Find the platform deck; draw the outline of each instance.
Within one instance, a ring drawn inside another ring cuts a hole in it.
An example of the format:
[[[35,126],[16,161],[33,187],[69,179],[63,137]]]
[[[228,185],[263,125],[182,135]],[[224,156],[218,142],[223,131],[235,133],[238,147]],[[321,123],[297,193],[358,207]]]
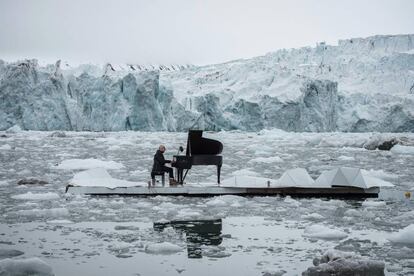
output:
[[[314,188],[286,187],[231,187],[209,186],[190,186],[188,185],[172,187],[168,186],[147,186],[125,187],[110,188],[104,187],[75,186],[67,185],[66,192],[74,194],[97,195],[102,195],[145,196],[183,196],[204,197],[224,195],[253,196],[282,196],[305,197],[318,197],[341,198],[373,198],[378,197],[379,189],[376,187],[368,189],[363,189],[355,187]]]

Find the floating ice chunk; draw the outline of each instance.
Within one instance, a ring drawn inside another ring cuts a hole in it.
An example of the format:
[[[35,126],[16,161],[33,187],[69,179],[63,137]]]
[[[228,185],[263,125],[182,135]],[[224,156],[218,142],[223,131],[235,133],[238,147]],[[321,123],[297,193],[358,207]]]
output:
[[[284,200],[284,202],[290,205],[292,205],[298,207],[302,204],[299,201],[292,198],[290,197],[292,196],[286,196]]]
[[[115,169],[120,169],[124,167],[123,165],[114,161],[105,161],[97,159],[89,158],[91,159],[70,159],[62,161],[60,165],[53,167],[57,169],[70,170],[84,170],[96,168],[112,169],[117,170]]]
[[[116,188],[119,187],[130,187],[148,185],[142,182],[133,182],[124,180],[116,179],[111,176],[106,169],[102,168],[96,168],[77,173],[69,182],[69,184],[75,186],[98,187]]]
[[[51,267],[45,262],[38,258],[29,258],[27,259],[5,259],[0,261],[0,267],[1,275],[5,276],[22,275],[35,275],[50,276],[54,275]]]
[[[414,244],[414,224],[410,224],[410,225],[390,235],[391,236],[387,239],[394,243],[409,244]]]
[[[348,235],[344,232],[337,229],[333,229],[323,225],[316,224],[310,226],[305,229],[303,236],[311,238],[322,239],[330,240],[333,239],[342,239],[347,237]]]
[[[414,154],[414,146],[406,146],[400,145],[396,145],[392,147],[390,151],[393,153],[398,154]]]
[[[13,148],[8,144],[5,144],[1,146],[0,145],[0,150],[5,150],[3,151],[10,150]]]
[[[238,175],[253,176],[257,176],[260,174],[256,172],[246,168],[243,169],[237,170],[232,172],[232,175]]]
[[[24,254],[24,252],[18,250],[12,249],[8,249],[0,248],[0,259],[3,259],[13,257],[19,256]]]
[[[315,182],[305,169],[301,168],[294,168],[296,169],[291,169],[286,171],[282,175],[277,181],[277,186],[284,187],[321,187],[316,185],[315,186]]]
[[[6,130],[7,133],[17,133],[22,131],[22,128],[20,126],[16,125],[15,125],[11,127]]]
[[[349,209],[345,211],[344,214],[345,215],[349,217],[359,217],[363,215],[362,213],[357,210],[353,209]]]
[[[310,214],[302,215],[301,217],[302,219],[314,221],[323,220],[324,218],[323,216],[317,213],[312,213]]]
[[[51,200],[58,199],[60,198],[58,194],[52,192],[42,193],[38,193],[26,192],[28,193],[11,196],[11,198],[21,200]]]
[[[63,219],[57,219],[55,220],[48,220],[47,223],[52,224],[71,224],[75,222],[69,220]]]
[[[270,157],[260,157],[254,158],[250,160],[249,159],[249,163],[278,163],[283,162],[283,159],[278,156],[274,156]]]
[[[364,175],[381,179],[386,180],[393,180],[398,179],[398,175],[386,172],[383,170],[373,170],[375,169],[366,170],[362,169],[361,171]]]
[[[164,242],[160,243],[156,243],[150,244],[145,247],[145,252],[152,254],[174,254],[182,251],[182,248],[180,246],[173,244],[169,242]]]
[[[9,184],[10,183],[6,180],[0,180],[0,186],[5,186]]]
[[[275,271],[269,270],[267,270],[262,272],[262,276],[281,276],[285,275],[286,271],[284,270],[279,270]]]
[[[335,250],[329,250],[320,258],[315,258],[313,262],[315,266],[309,268],[301,274],[304,276],[308,276],[343,275],[359,275],[382,276],[384,275],[384,270],[385,266],[384,262],[371,260],[356,254],[347,252],[343,252]]]
[[[241,205],[240,203],[245,201],[246,199],[242,197],[233,195],[225,195],[223,196],[218,196],[211,199],[206,202],[206,205],[210,207],[219,207],[230,206],[236,204]]]
[[[377,201],[369,200],[365,200],[362,204],[362,206],[370,208],[380,207],[382,206],[386,206],[386,202],[384,201]]]
[[[347,156],[341,155],[343,156],[339,156],[338,159],[338,160],[343,161],[354,161],[355,159],[355,158],[351,156]]]
[[[177,215],[176,216],[177,218],[182,219],[200,219],[202,215],[201,214],[201,213],[195,210],[186,208],[187,209],[183,209],[179,210]]]
[[[32,217],[61,217],[70,215],[68,209],[64,208],[51,208],[49,209],[39,209],[21,210],[17,211],[18,214],[23,216]]]

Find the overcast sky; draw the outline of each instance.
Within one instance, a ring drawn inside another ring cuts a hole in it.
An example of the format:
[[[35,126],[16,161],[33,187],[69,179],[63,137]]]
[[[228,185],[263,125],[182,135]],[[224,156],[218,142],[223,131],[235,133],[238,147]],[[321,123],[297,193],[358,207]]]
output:
[[[60,59],[78,63],[94,62],[139,63],[181,63],[204,64],[222,62],[234,59],[252,57],[282,48],[289,48],[313,45],[320,40],[335,45],[338,39],[369,36],[377,34],[401,34],[414,33],[414,0],[288,0],[284,1],[270,0],[120,0],[113,1],[95,0],[0,0],[0,58],[7,60],[21,58],[36,58],[49,61]]]

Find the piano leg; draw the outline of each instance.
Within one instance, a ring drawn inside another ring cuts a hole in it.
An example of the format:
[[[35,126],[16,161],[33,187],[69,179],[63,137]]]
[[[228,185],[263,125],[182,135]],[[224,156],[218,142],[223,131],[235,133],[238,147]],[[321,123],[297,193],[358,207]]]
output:
[[[183,169],[177,168],[177,172],[176,170],[177,176],[177,182],[180,184],[184,183],[183,182]]]
[[[218,165],[217,168],[217,183],[220,184],[220,177],[221,169],[221,165]]]

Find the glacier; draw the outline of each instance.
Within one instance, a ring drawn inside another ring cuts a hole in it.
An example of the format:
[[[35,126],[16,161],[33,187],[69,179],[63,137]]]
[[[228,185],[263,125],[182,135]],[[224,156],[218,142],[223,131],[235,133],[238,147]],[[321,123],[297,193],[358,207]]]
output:
[[[58,61],[54,64],[42,65],[35,59],[12,62],[0,61],[0,131],[16,125],[27,130],[121,131],[126,130],[163,131],[182,131],[195,126],[208,130],[238,130],[255,131],[274,128],[300,132],[414,132],[414,34],[403,35],[381,35],[364,38],[355,38],[338,41],[338,45],[328,45],[322,42],[313,47],[280,50],[258,57],[205,66],[187,66],[170,65],[147,66],[136,64],[115,64],[95,65],[87,64],[74,66]]]

